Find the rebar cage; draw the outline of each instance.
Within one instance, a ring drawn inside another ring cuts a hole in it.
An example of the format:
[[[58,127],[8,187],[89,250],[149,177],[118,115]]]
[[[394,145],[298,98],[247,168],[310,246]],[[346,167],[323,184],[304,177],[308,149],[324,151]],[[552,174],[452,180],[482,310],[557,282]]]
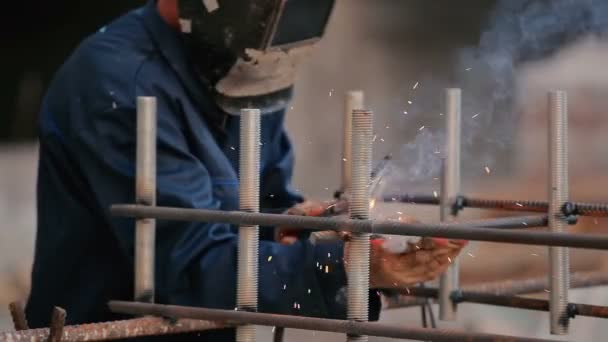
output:
[[[579,215],[608,216],[608,204],[571,202],[568,195],[567,155],[567,97],[564,91],[552,91],[548,94],[550,158],[548,181],[549,201],[490,200],[469,197],[460,193],[460,155],[461,89],[447,89],[445,93],[447,124],[447,154],[442,173],[441,195],[409,194],[396,194],[379,199],[384,201],[441,206],[441,224],[414,224],[384,220],[369,220],[367,205],[371,173],[372,113],[365,110],[362,91],[348,92],[346,96],[344,144],[341,194],[342,200],[351,202],[351,217],[306,217],[259,213],[259,141],[260,117],[258,109],[243,109],[241,117],[241,134],[240,179],[240,211],[231,212],[211,210],[158,207],[155,202],[156,176],[156,100],[150,97],[138,98],[137,124],[137,204],[113,205],[110,211],[114,216],[136,218],[135,273],[135,302],[112,301],[108,305],[113,312],[144,317],[129,320],[70,326],[65,326],[66,311],[55,307],[49,328],[29,330],[22,303],[11,303],[10,310],[16,331],[0,332],[0,341],[96,341],[195,332],[230,327],[237,327],[237,341],[255,341],[255,325],[276,327],[275,341],[281,341],[284,328],[292,328],[344,333],[349,341],[364,341],[370,336],[439,341],[548,341],[539,339],[441,329],[412,327],[397,327],[367,322],[367,293],[369,281],[369,234],[385,234],[501,242],[519,244],[544,245],[550,249],[550,272],[548,277],[478,285],[474,287],[460,288],[458,282],[459,271],[457,262],[443,275],[438,288],[420,286],[389,290],[404,295],[388,298],[387,309],[421,305],[425,320],[425,306],[430,310],[429,299],[438,299],[441,320],[453,320],[457,314],[457,304],[465,302],[550,312],[551,334],[567,334],[570,319],[579,316],[608,318],[608,307],[568,302],[568,289],[604,285],[608,284],[608,275],[603,273],[571,273],[568,264],[568,247],[608,250],[608,236],[567,233],[568,225],[574,225]],[[349,282],[348,320],[325,319],[262,313],[257,312],[257,243],[259,227],[282,225],[321,231],[349,231],[360,241],[350,252],[349,278],[357,280]],[[222,310],[154,304],[154,226],[157,219],[170,220],[229,223],[240,226],[237,298],[237,310]],[[542,213],[537,215],[451,223],[460,211],[468,207],[498,209]],[[551,294],[548,300],[528,298],[519,295],[538,292],[548,287]],[[529,231],[533,227],[547,227],[550,231]]]

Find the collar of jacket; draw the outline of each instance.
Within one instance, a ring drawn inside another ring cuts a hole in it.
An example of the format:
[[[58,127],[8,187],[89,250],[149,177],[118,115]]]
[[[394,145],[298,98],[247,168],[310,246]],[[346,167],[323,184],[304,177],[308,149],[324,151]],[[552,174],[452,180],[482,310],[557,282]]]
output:
[[[160,53],[166,60],[181,81],[188,94],[204,114],[205,118],[209,123],[218,133],[225,134],[225,127],[228,114],[224,113],[213,101],[213,87],[205,78],[201,77],[192,63],[190,63],[190,57],[180,34],[168,25],[162,18],[157,10],[157,4],[156,0],[151,0],[140,10],[140,15],[146,29],[152,38]]]

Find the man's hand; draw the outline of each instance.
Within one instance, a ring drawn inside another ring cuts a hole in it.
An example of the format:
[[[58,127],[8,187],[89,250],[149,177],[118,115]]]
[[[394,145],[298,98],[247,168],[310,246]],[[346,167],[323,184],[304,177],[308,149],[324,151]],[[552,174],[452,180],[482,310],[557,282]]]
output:
[[[383,240],[372,240],[371,251],[371,262],[370,287],[375,288],[389,288],[409,286],[419,283],[432,280],[444,272],[468,242],[433,238],[424,238],[415,244],[411,243],[408,249],[404,253],[396,254],[388,251],[382,246]]]
[[[324,202],[312,201],[305,201],[294,206],[286,211],[285,214],[289,215],[304,216],[326,216],[337,204],[333,201]],[[278,227],[275,231],[275,241],[285,244],[291,244],[296,242],[302,229],[286,227]]]

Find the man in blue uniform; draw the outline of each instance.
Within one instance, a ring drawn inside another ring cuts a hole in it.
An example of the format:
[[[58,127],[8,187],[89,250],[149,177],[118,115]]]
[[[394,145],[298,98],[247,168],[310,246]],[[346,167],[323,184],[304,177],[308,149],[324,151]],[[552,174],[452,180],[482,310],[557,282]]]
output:
[[[244,106],[262,108],[261,208],[268,212],[282,212],[304,200],[289,187],[293,164],[292,148],[284,129],[284,109],[290,98],[296,63],[322,34],[333,5],[333,0],[289,0],[283,8],[281,1],[259,0],[156,0],[120,18],[84,41],[57,73],[44,100],[40,118],[40,155],[38,189],[38,228],[30,298],[26,310],[31,327],[48,326],[53,305],[67,309],[67,324],[106,321],[122,318],[106,309],[108,300],[133,300],[133,275],[134,221],[111,217],[107,209],[114,203],[134,203],[135,105],[137,96],[154,96],[158,99],[157,203],[161,206],[238,210],[238,172],[239,130],[238,109]],[[237,239],[235,227],[228,225],[160,221],[157,227],[155,302],[228,309],[235,308]],[[343,243],[315,245],[303,240],[288,245],[274,242],[270,233],[260,244],[259,311],[339,318],[345,318]],[[394,255],[373,244],[372,283],[378,287],[409,284],[437,276],[463,246],[449,241],[440,247],[439,240],[414,253]],[[375,291],[370,291],[372,320],[378,317],[379,299]],[[232,339],[230,330],[205,334],[211,340]]]

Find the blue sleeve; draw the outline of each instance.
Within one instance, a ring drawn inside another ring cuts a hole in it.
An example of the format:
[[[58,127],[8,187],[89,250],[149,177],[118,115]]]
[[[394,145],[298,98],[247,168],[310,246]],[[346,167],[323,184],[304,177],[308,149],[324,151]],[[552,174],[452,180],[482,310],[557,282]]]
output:
[[[266,132],[270,137],[269,141],[272,159],[263,171],[261,179],[263,192],[261,194],[261,206],[265,212],[276,213],[281,213],[304,200],[302,196],[292,187],[292,178],[294,162],[294,155],[292,145],[284,126],[285,113],[272,114],[276,117],[266,129],[273,131]]]
[[[157,240],[156,273],[157,301],[161,303],[231,309],[235,307],[236,285],[237,236],[234,228],[226,224],[158,221],[157,226]],[[259,310],[267,312],[338,318],[345,318],[345,302],[339,294],[346,282],[342,260],[342,243],[314,246],[304,240],[288,247],[268,241],[260,241]],[[118,104],[103,111],[93,112],[74,120],[72,147],[88,180],[96,207],[106,210],[112,203],[134,203],[135,117],[134,104]],[[221,204],[214,198],[209,173],[199,160],[189,153],[187,140],[178,122],[180,108],[158,95],[157,178],[157,205],[162,206],[193,208],[218,209]],[[110,217],[106,212],[106,219],[129,261],[133,262],[134,220]]]

